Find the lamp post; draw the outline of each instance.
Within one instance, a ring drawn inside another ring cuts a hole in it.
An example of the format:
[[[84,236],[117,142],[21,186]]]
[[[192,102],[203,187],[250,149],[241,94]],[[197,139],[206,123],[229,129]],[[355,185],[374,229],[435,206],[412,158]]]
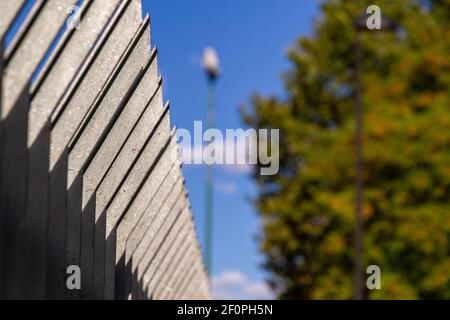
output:
[[[207,128],[214,128],[215,124],[216,87],[216,83],[220,72],[220,66],[219,59],[216,52],[213,48],[209,47],[204,50],[202,64],[207,76],[208,88],[208,97],[207,120]],[[212,164],[207,164],[206,170],[205,193],[205,249],[205,260],[207,271],[210,276],[212,273],[212,267],[213,223],[213,190],[214,186],[213,175],[213,169]]]
[[[363,113],[362,104],[362,73],[363,53],[362,32],[367,31],[367,23],[368,15],[362,15],[354,20],[354,27],[357,32],[355,54],[356,59],[355,64],[355,86],[354,90],[355,106],[354,112],[355,114],[355,219],[354,242],[355,257],[354,258],[354,300],[363,300],[362,271],[362,241],[363,229],[362,216],[363,194],[363,183],[362,179],[363,163],[363,151],[362,130],[363,126],[362,117]],[[384,17],[381,17],[381,29],[378,31],[394,31],[397,27],[396,23]]]

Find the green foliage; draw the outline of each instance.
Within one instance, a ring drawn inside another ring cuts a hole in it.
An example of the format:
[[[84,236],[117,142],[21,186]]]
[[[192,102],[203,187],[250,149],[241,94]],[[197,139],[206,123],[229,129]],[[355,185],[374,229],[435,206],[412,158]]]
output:
[[[371,264],[380,265],[382,274],[382,290],[365,291],[366,298],[400,299],[431,298],[450,298],[450,11],[450,0],[412,1],[377,1],[383,14],[396,21],[402,28],[395,33],[365,30],[362,37],[364,57],[363,68],[363,133],[364,195],[363,216],[364,220],[363,251],[364,269]],[[354,99],[352,94],[355,83],[354,69],[356,32],[352,23],[354,17],[361,15],[372,1],[355,1],[335,0],[322,3],[322,15],[316,23],[313,36],[300,38],[287,55],[293,67],[284,77],[286,93],[284,97],[253,96],[251,105],[242,110],[243,121],[254,128],[279,128],[281,136],[280,147],[280,173],[275,176],[254,176],[260,192],[255,203],[263,219],[261,246],[266,258],[265,266],[272,274],[271,283],[280,293],[280,298],[303,299],[346,299],[352,297],[353,282],[354,182]]]

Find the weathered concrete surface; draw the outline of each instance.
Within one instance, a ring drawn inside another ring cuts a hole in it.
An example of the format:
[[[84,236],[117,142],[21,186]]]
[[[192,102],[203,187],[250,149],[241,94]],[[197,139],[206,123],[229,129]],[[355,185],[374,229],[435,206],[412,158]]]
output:
[[[169,213],[171,208],[177,202],[178,198],[182,195],[183,189],[183,184],[181,178],[178,178],[174,185],[170,185],[170,191],[167,197],[163,200],[161,205],[158,210],[158,215],[151,222],[146,224],[145,233],[142,239],[139,240],[136,250],[132,253],[132,272],[137,274],[138,279],[141,279],[144,270],[147,265],[149,257],[144,256],[149,247],[152,243],[155,238],[155,235],[160,228]]]
[[[149,139],[144,147],[142,152],[125,178],[123,179],[119,189],[115,193],[115,197],[110,202],[106,210],[103,209],[105,201],[103,199],[108,196],[110,187],[115,183],[105,180],[99,188],[97,194],[97,200],[96,215],[98,218],[96,224],[95,240],[94,275],[97,292],[104,292],[104,283],[109,281],[104,277],[105,267],[105,259],[111,260],[109,256],[115,254],[115,246],[111,249],[105,242],[110,236],[111,232],[115,227],[121,217],[127,209],[133,198],[148,174],[149,169],[157,159],[159,154],[164,150],[169,134],[169,114],[166,110],[158,122],[155,126]],[[111,176],[111,180],[119,181],[118,176]],[[114,165],[122,163],[118,160]],[[153,101],[158,101],[157,95]]]
[[[150,233],[151,242],[147,245],[144,253],[137,265],[137,274],[141,281],[143,287],[146,288],[148,284],[150,276],[153,275],[156,270],[155,265],[159,264],[160,261],[158,256],[160,252],[165,253],[163,245],[166,242],[170,243],[170,235],[175,229],[177,218],[178,220],[183,210],[187,204],[187,200],[184,193],[184,189],[182,189],[181,193],[173,204],[171,205],[168,198],[167,204],[165,204],[160,212],[162,217],[166,213],[165,206],[170,207],[162,224],[152,236],[153,229],[150,226],[147,235]],[[144,237],[142,243],[145,243],[146,237]],[[173,191],[177,193],[176,186]]]
[[[144,177],[139,177],[140,173],[145,175],[153,164],[137,159],[140,152],[147,142],[149,138],[154,138],[155,133],[159,134],[161,129],[160,124],[168,121],[167,110],[161,110],[162,97],[160,91],[160,86],[158,86],[157,92],[153,95],[144,112],[109,170],[108,175],[104,177],[102,184],[98,187],[99,202],[96,203],[96,207],[101,208],[102,213],[98,214],[97,225],[96,231],[100,232],[96,236],[97,253],[96,259],[98,268],[97,273],[100,277],[97,281],[99,295],[102,285],[100,281],[105,281],[105,292],[109,292],[110,296],[114,294],[114,290],[111,290],[110,284],[114,282],[115,273],[113,269],[103,280],[102,260],[107,259],[108,263],[104,265],[115,266],[115,239],[112,243],[114,248],[109,249],[110,238],[112,233],[116,228],[114,224],[125,214],[125,210],[129,207],[129,203],[132,199],[136,190]],[[114,196],[118,191],[122,196],[122,202],[118,202],[112,201],[108,195]],[[131,181],[127,174],[138,178]],[[114,192],[107,191],[115,185]],[[147,170],[142,171],[142,165],[146,166]],[[122,190],[121,194],[117,188],[121,185]],[[115,219],[107,224],[107,220]],[[104,210],[109,203],[109,208]],[[153,131],[148,129],[153,127]],[[124,197],[126,192],[128,195]],[[102,206],[100,202],[104,203]]]
[[[199,259],[195,259],[194,265],[191,265],[191,276],[188,276],[186,284],[179,292],[178,294],[174,296],[174,299],[179,300],[193,299],[195,292],[199,292],[201,287],[205,280],[202,275],[203,269],[203,265],[197,261]]]
[[[209,295],[187,195],[177,154],[176,140],[170,126],[169,105],[164,106],[161,82],[158,72],[156,48],[151,52],[148,17],[142,21],[140,0],[88,0],[81,2],[81,29],[66,29],[64,25],[77,0],[37,0],[29,11],[5,52],[0,57],[0,296],[5,298],[52,299],[104,298],[141,299],[183,296],[203,298]],[[0,4],[0,36],[7,32],[24,1]],[[70,265],[81,265],[81,290],[66,290],[66,268]]]
[[[83,173],[82,210],[82,226],[81,243],[82,249],[81,264],[85,275],[90,275],[91,279],[85,276],[85,281],[93,281],[93,277],[95,218],[95,209],[98,204],[94,198],[101,181],[111,181],[111,175],[116,177],[116,188],[137,156],[150,132],[146,128],[152,127],[156,121],[149,105],[155,96],[160,84],[157,71],[156,60],[150,60],[147,71],[111,130]],[[106,202],[111,200],[105,198]],[[114,195],[113,191],[110,196]]]
[[[184,213],[187,219],[185,223],[186,227],[186,235],[180,234],[180,238],[182,238],[183,244],[176,253],[173,254],[172,260],[164,271],[160,278],[154,286],[153,290],[150,282],[148,291],[153,299],[167,299],[175,293],[177,284],[185,265],[191,265],[189,260],[196,256],[193,254],[198,251],[198,245],[196,237],[195,226],[194,226],[192,214],[189,207],[187,207]]]
[[[196,251],[196,244],[194,240],[191,235],[190,246],[185,255],[182,256],[172,276],[171,275],[172,279],[168,281],[168,286],[171,290],[164,291],[159,298],[164,300],[167,299],[174,299],[175,296],[179,291],[181,287],[186,279],[187,274],[191,268],[193,264],[196,257],[195,253]]]
[[[99,295],[103,294],[103,290],[108,290],[104,288],[105,283],[108,284],[114,280],[114,272],[107,273],[111,278],[105,277],[105,258],[113,267],[115,260],[115,241],[111,243],[111,233],[115,228],[113,221],[123,215],[130,202],[134,195],[135,190],[139,187],[140,179],[144,179],[142,172],[143,168],[142,166],[146,162],[141,158],[148,158],[152,152],[150,150],[155,151],[155,145],[146,145],[144,152],[137,160],[128,174],[125,179],[126,173],[114,175],[107,179],[120,184],[120,186],[115,192],[116,198],[108,200],[109,206],[104,201],[108,192],[103,191],[108,189],[108,183],[102,184],[97,195],[97,199],[99,199],[100,207],[105,208],[100,211],[96,209],[97,215],[97,220],[95,234],[95,248],[94,267],[96,287],[96,291]],[[148,165],[151,165],[152,161],[151,159]]]
[[[26,298],[41,299],[46,297],[47,247],[48,178],[49,148],[50,116],[83,63],[121,0],[113,0],[111,1],[86,1],[81,8],[82,28],[78,29],[67,30],[61,40],[37,78],[32,87],[32,100],[28,116],[28,136],[27,140],[28,154],[27,168],[28,172],[26,228],[26,246],[34,245],[34,251],[30,257],[26,256],[27,276]]]
[[[98,148],[106,137],[115,138],[109,131],[126,106],[131,95],[141,78],[145,67],[149,62],[150,46],[147,20],[142,26],[138,34],[119,63],[119,67],[114,71],[107,84],[101,99],[97,99],[91,115],[84,123],[69,145],[70,150],[68,159],[67,212],[68,226],[66,242],[66,252],[68,261],[80,259],[81,233],[78,227],[71,230],[70,226],[80,226],[82,222],[82,198],[83,190],[81,169],[85,166],[92,154],[96,153]],[[88,299],[93,288],[89,285],[93,282],[88,281],[92,272],[92,254],[90,261],[81,261],[81,268],[84,275],[84,285],[82,291]],[[86,253],[89,250],[81,250]]]
[[[191,300],[195,299],[199,292],[201,287],[202,280],[199,276],[199,270],[196,270],[197,272],[192,280],[185,290],[179,297],[179,299],[184,300]]]
[[[27,121],[29,105],[29,82],[34,72],[57,33],[66,17],[58,12],[58,6],[69,4],[70,1],[57,0],[50,4],[36,4],[40,9],[33,17],[33,25],[18,32],[17,41],[10,45],[11,50],[6,59],[5,66],[2,72],[2,100],[0,114],[3,134],[0,152],[2,171],[8,174],[2,174],[2,182],[0,186],[0,193],[5,200],[0,203],[0,210],[4,218],[3,228],[7,230],[4,238],[0,240],[5,246],[2,259],[5,263],[3,278],[6,280],[2,285],[6,298],[24,298],[25,256],[34,249],[25,246],[26,189],[27,179],[26,160],[27,144],[23,145],[23,137],[27,138]],[[18,1],[18,7],[8,4],[5,23],[6,29],[22,4]],[[17,250],[12,250],[8,243],[13,243],[17,244]],[[28,101],[25,106],[23,100],[25,95]],[[9,10],[16,11],[9,16]],[[13,171],[17,176],[12,175]],[[13,222],[13,226],[8,224]]]
[[[179,165],[173,153],[176,148],[175,139],[171,137],[161,156],[157,161],[137,193],[126,212],[119,220],[116,232],[116,241],[107,241],[106,246],[106,262],[113,258],[117,266],[115,271],[110,269],[106,270],[106,274],[115,275],[115,280],[118,284],[115,291],[115,297],[126,298],[131,290],[131,254],[126,255],[125,250],[127,244],[130,245],[129,252],[134,251],[137,245],[134,235],[135,227],[139,226],[142,227],[151,222],[152,216],[142,217],[149,205],[157,210],[161,205],[155,205],[154,200],[162,196],[158,193],[163,183],[174,183],[172,179],[176,169]],[[110,276],[106,276],[105,287],[111,287],[112,280]],[[112,266],[111,262],[105,265]],[[161,201],[165,198],[160,198]]]
[[[202,294],[202,292],[208,291],[208,282],[205,276],[203,263],[202,265],[201,260],[195,259],[194,263],[192,266],[193,271],[189,271],[193,274],[187,277],[187,282],[182,288],[174,297],[174,299],[180,299],[184,300],[189,299],[198,299]],[[203,299],[207,299],[209,297],[203,297]],[[201,252],[197,251],[197,255]]]
[[[178,169],[179,165],[178,161],[172,157],[175,146],[175,139],[171,137],[169,144],[141,188],[141,189],[133,201],[125,216],[120,219],[118,229],[118,234],[116,256],[116,262],[125,254],[125,248],[127,248],[126,262],[128,263],[132,253],[138,245],[138,241],[143,237],[144,232],[145,222],[149,223],[154,219],[155,211],[145,210],[150,207],[158,210],[167,192],[160,189],[162,184],[164,184],[163,189],[165,190],[171,186],[176,180],[175,175]]]
[[[3,38],[9,27],[14,20],[17,15],[24,4],[25,4],[26,0],[16,0],[14,1],[0,1],[0,39],[4,39]]]
[[[165,267],[160,278],[149,284],[148,292],[150,297],[157,300],[161,299],[170,294],[173,293],[174,281],[176,277],[180,265],[186,255],[189,256],[193,246],[192,236],[194,230],[188,225],[185,234],[180,236],[182,243],[177,249],[167,267]]]
[[[139,156],[135,164],[123,182],[120,191],[112,201],[108,209],[108,213],[106,221],[106,236],[108,236],[112,229],[119,221],[129,204],[133,199],[134,194],[136,193],[145,179],[149,174],[149,170],[162,154],[166,147],[170,138],[170,119],[167,107],[161,115],[159,120],[153,129],[150,137],[146,142],[142,152]],[[149,110],[154,107],[158,108],[158,100],[162,99],[161,90],[159,90],[151,104]],[[99,196],[105,196],[107,191],[99,192]],[[157,104],[153,106],[153,101]],[[109,186],[105,183],[105,188]]]
[[[173,300],[175,299],[175,295],[179,292],[181,286],[184,282],[187,275],[188,270],[185,265],[180,265],[178,269],[178,273],[176,278],[174,278],[173,285],[169,285],[170,291],[169,290],[165,291],[162,291],[162,293],[160,297],[156,296],[155,299],[164,300]],[[184,260],[182,260],[182,263],[188,263],[190,269],[192,267],[194,260],[194,258],[192,249],[188,252],[189,256],[186,256]]]
[[[190,284],[196,277],[202,279],[202,281],[207,281],[206,277],[206,273],[203,265],[201,262],[201,254],[199,249],[197,240],[195,238],[194,242],[195,242],[191,256],[187,258],[188,262],[182,263],[182,269],[181,269],[177,283],[172,294],[169,295],[170,299],[180,299],[185,292],[188,288]]]
[[[0,297],[2,297],[3,279],[3,248],[4,244],[3,241],[0,241]],[[1,114],[2,102],[2,92],[3,92],[2,88],[3,66],[3,56],[4,55],[0,54],[0,112]],[[2,198],[0,195],[0,240],[2,240],[4,232],[3,230],[4,222],[4,217],[2,203]],[[0,150],[3,150],[3,122],[0,118]],[[2,157],[0,154],[0,192],[2,189],[3,180],[2,177]],[[3,51],[3,45],[1,40],[0,43],[0,53],[4,52]]]
[[[180,282],[181,285],[179,286],[172,299],[177,300],[181,300],[186,291],[190,288],[192,282],[196,281],[198,277],[198,273],[200,272],[200,268],[197,262],[197,259],[194,258],[192,264],[189,265],[189,266],[183,275]]]
[[[104,189],[105,185],[109,188],[116,190],[126,175],[145,143],[151,133],[149,129],[153,127],[157,119],[156,113],[159,114],[161,105],[154,100],[158,100],[156,91],[149,100],[147,106],[144,102],[142,105],[146,106],[144,111],[140,116],[138,122],[134,127],[132,132],[118,154],[113,163],[109,166],[107,175],[102,177],[103,182],[99,189]],[[97,182],[100,182],[98,173],[102,172],[102,165],[109,162],[107,155],[113,149],[112,146],[105,148],[105,153],[102,153],[103,145],[90,165],[84,176],[85,184],[84,182],[83,200],[91,198],[91,190],[97,190]],[[135,96],[134,102],[130,100],[130,106],[126,108],[131,113],[128,117],[124,117],[122,122],[118,122],[116,127],[119,134],[123,129],[123,127],[129,125],[132,115],[136,116],[141,107],[136,104],[152,91],[143,90],[143,92],[139,92]],[[160,86],[160,82],[149,84],[150,81],[154,81],[157,75],[156,66],[152,66],[143,82],[142,89],[147,89],[148,85],[159,91]],[[89,206],[87,202],[83,207],[83,217],[89,212],[94,222],[95,217],[95,205]],[[112,265],[115,266],[115,259],[112,259]],[[100,192],[108,194],[105,190]],[[110,192],[112,197],[115,192]],[[107,146],[107,140],[103,146]],[[114,279],[114,271],[111,278]],[[103,200],[110,201],[104,197]],[[113,143],[118,141],[110,141]]]
[[[168,233],[166,237],[163,241],[149,264],[144,272],[143,280],[143,284],[146,289],[147,295],[153,295],[156,287],[156,283],[160,283],[162,277],[169,267],[179,248],[182,247],[187,232],[190,231],[189,224],[190,217],[188,213],[188,207],[185,207],[176,219],[172,228]]]
[[[91,53],[62,101],[52,115],[52,127],[50,138],[49,168],[50,172],[49,189],[49,243],[53,245],[49,262],[54,263],[48,271],[49,279],[48,283],[50,296],[60,297],[64,287],[65,270],[67,265],[80,265],[79,254],[68,251],[66,257],[66,248],[73,248],[77,245],[65,241],[77,238],[81,231],[79,224],[66,221],[66,199],[68,151],[68,145],[95,102],[105,94],[103,89],[108,79],[111,75],[137,31],[141,22],[141,9],[134,0],[124,4],[115,15],[113,19],[98,41],[98,45]],[[67,237],[67,232],[74,236]],[[60,246],[55,249],[54,244]]]
[[[20,96],[14,106],[13,112],[10,112],[7,118],[2,121],[3,148],[2,171],[1,175],[2,179],[2,191],[1,195],[2,215],[2,238],[0,241],[3,245],[3,268],[2,291],[1,296],[6,299],[22,299],[24,296],[24,288],[25,284],[24,279],[25,272],[24,259],[25,254],[23,226],[26,204],[26,167],[25,163],[26,155],[26,131],[27,113],[29,102],[29,93],[27,87]]]
[[[33,73],[38,66],[60,29],[66,21],[68,14],[63,13],[64,9],[76,4],[77,0],[53,0],[44,2],[43,8],[39,12],[33,20],[31,27],[22,34],[18,33],[20,38],[17,42],[13,44],[13,50],[8,58],[8,62],[4,72],[2,119],[6,118],[20,95],[26,87]]]

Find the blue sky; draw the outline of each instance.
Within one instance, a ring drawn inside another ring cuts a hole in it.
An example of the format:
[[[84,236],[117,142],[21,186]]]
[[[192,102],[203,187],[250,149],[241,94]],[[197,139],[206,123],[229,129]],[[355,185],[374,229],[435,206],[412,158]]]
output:
[[[217,128],[222,129],[243,127],[237,110],[240,105],[249,101],[251,94],[257,91],[265,95],[282,93],[281,73],[289,68],[285,52],[298,36],[310,33],[313,20],[318,14],[318,1],[314,0],[214,0],[191,0],[187,1],[167,0],[143,0],[143,13],[149,13],[151,18],[151,43],[159,48],[159,65],[164,83],[164,97],[171,102],[172,124],[192,131],[194,120],[206,120],[206,80],[199,63],[203,48],[213,46],[219,54],[223,73],[218,83],[217,104]],[[245,298],[264,297],[264,292],[258,297],[258,292],[263,291],[261,283],[267,276],[260,267],[262,260],[256,237],[260,231],[258,217],[250,201],[256,190],[248,174],[232,172],[217,167],[215,173],[214,238],[213,273],[219,297],[241,297]],[[203,242],[204,166],[185,165],[184,171],[194,214],[198,227],[200,241]]]

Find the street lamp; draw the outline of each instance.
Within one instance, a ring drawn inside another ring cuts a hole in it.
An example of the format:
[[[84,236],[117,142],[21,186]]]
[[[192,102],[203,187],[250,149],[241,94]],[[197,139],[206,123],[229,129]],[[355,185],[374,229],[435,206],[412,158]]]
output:
[[[218,56],[214,48],[209,47],[204,50],[202,61],[202,65],[206,73],[208,82],[208,98],[207,121],[207,128],[214,128],[215,124],[216,82],[220,73],[220,64]],[[213,169],[212,164],[207,164],[206,170],[205,193],[205,247],[204,249],[206,266],[210,276],[212,273],[212,257],[213,211],[213,190],[214,186],[213,177]]]
[[[214,48],[210,47],[209,47],[204,50],[202,61],[202,64],[210,80],[216,80],[220,73],[220,62],[217,54]]]
[[[362,214],[363,192],[362,169],[363,171],[362,154],[363,147],[362,142],[362,75],[363,50],[362,46],[362,32],[368,30],[367,25],[368,14],[366,14],[354,19],[353,23],[356,31],[357,31],[356,50],[355,77],[355,129],[355,156],[356,160],[355,165],[355,224],[354,239],[355,243],[354,276],[354,299],[359,300],[363,299],[362,275]],[[381,19],[381,26],[380,31],[395,31],[397,27],[396,23],[382,16]]]

